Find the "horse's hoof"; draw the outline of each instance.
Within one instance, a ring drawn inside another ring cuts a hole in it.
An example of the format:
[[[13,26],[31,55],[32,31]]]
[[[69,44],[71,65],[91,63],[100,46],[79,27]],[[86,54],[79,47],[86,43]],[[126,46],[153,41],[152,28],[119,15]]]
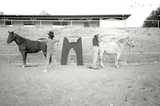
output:
[[[100,65],[104,68],[106,67],[102,64]]]
[[[23,68],[27,67],[23,65],[22,68]]]

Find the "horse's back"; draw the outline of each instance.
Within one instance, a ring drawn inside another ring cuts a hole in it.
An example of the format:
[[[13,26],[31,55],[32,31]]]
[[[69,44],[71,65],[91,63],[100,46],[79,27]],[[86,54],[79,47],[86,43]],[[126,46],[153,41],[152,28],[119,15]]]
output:
[[[25,41],[27,42],[24,44],[26,44],[26,48],[28,53],[35,53],[40,51],[41,50],[45,50],[46,48],[46,44],[47,43],[43,42],[36,41],[30,40],[29,39]]]
[[[121,52],[121,49],[119,47],[117,42],[116,41],[114,42],[105,43],[105,41],[103,44],[103,42],[99,44],[100,48],[100,51],[103,51],[108,54],[115,54]]]
[[[45,38],[40,38],[36,41],[43,42],[47,42],[47,39]]]

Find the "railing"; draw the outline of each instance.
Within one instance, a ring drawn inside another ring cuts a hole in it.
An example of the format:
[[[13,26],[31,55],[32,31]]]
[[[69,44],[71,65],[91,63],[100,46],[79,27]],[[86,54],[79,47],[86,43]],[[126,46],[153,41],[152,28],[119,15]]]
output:
[[[136,55],[135,58],[138,58],[137,54],[138,55],[153,55],[160,54],[160,52],[158,51],[149,52],[143,51],[140,52],[138,51],[135,52],[130,48],[129,47],[127,51],[127,47],[125,52],[122,52],[122,55],[127,55],[126,59],[127,58],[129,62],[129,64],[132,56],[132,55]],[[9,46],[1,46],[2,50],[3,48],[7,49],[7,52],[5,53],[0,53],[0,57],[4,57],[4,55],[7,59],[7,62],[10,63],[12,62],[10,58],[13,56],[21,55],[20,52],[18,51],[19,53],[11,53],[11,48],[18,48],[16,44],[16,46],[7,45]],[[157,44],[137,44],[135,45],[136,47],[143,46],[143,47],[148,46],[146,47],[151,46],[155,46],[155,45],[159,47],[160,47],[160,43],[155,43]],[[88,52],[87,53],[85,49],[82,50],[86,53],[83,53],[84,57],[88,57],[89,56],[91,60],[92,58],[91,59],[92,55],[92,51]],[[70,60],[74,58],[70,58],[76,54],[72,52],[72,53],[69,54],[68,60],[69,64],[72,60]],[[90,46],[86,45],[83,45],[83,48],[88,47],[88,48],[92,48],[91,44]],[[91,37],[83,37],[83,39],[91,39]],[[61,57],[60,56],[61,54],[57,54],[57,56]],[[61,52],[60,48],[59,50],[59,53]],[[158,61],[156,60],[157,58],[155,57],[155,61]],[[62,46],[62,44],[59,45]],[[159,58],[158,60],[160,60]],[[137,59],[136,61],[138,61]]]
[[[160,28],[160,20],[143,20],[146,22],[150,22],[154,23],[155,22],[156,23],[158,28]],[[154,27],[154,26],[153,25],[153,27]]]

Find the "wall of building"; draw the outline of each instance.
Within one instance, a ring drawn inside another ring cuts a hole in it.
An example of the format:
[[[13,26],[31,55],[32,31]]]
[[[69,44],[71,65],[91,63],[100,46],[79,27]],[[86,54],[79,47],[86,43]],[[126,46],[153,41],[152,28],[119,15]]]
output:
[[[18,26],[23,27],[59,27],[63,26],[68,27],[99,27],[100,26],[100,22],[98,21],[89,21],[91,22],[87,21],[68,21],[68,25],[53,25],[53,21],[38,21],[32,22],[36,24],[32,25],[24,25],[24,21],[11,21],[12,26],[11,24],[11,26],[18,27]],[[4,26],[4,21],[2,21],[4,20],[0,21],[0,26]],[[102,23],[101,25],[103,26]],[[57,22],[59,22],[58,20]],[[65,20],[64,22],[66,22]]]
[[[0,21],[0,26],[4,26],[4,21]]]
[[[14,26],[24,26],[24,25],[23,21],[13,21],[12,24]]]
[[[51,21],[42,21],[41,24],[42,27],[53,27],[53,22]]]
[[[107,20],[101,20],[100,23],[100,27],[125,27],[125,25],[124,20],[119,20],[113,19],[109,19]]]
[[[91,21],[90,24],[91,27],[99,27],[100,26],[100,22],[98,21]]]
[[[74,22],[73,20],[72,24],[72,26],[70,21],[68,24],[68,26],[77,27],[90,27],[88,26],[93,27],[99,27],[99,21],[91,21],[89,26],[89,22],[88,21],[80,22]],[[86,26],[86,24],[87,24],[87,25]]]
[[[40,21],[36,21],[35,24],[36,27],[40,27]]]
[[[84,27],[84,22],[72,22],[72,27]]]

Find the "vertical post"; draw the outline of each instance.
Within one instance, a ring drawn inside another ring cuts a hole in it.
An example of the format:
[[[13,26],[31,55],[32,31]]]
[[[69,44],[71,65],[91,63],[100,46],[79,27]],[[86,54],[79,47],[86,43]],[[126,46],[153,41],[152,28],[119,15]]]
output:
[[[62,21],[60,19],[60,24],[62,27]]]
[[[11,21],[11,25],[13,25],[12,19]]]
[[[90,26],[90,19],[89,21],[89,28]]]
[[[72,20],[71,22],[71,28],[72,26]]]
[[[40,19],[40,28],[42,25],[42,23]]]
[[[91,27],[91,24],[92,18],[88,18],[87,21],[88,19],[89,27]]]
[[[126,28],[126,20],[127,19],[123,18],[124,22],[124,28]]]
[[[6,20],[4,18],[4,26],[6,26]]]
[[[158,29],[159,27],[159,19],[158,21]]]
[[[63,19],[59,18],[60,23],[61,27],[63,24],[63,20],[65,19],[61,18]]]

